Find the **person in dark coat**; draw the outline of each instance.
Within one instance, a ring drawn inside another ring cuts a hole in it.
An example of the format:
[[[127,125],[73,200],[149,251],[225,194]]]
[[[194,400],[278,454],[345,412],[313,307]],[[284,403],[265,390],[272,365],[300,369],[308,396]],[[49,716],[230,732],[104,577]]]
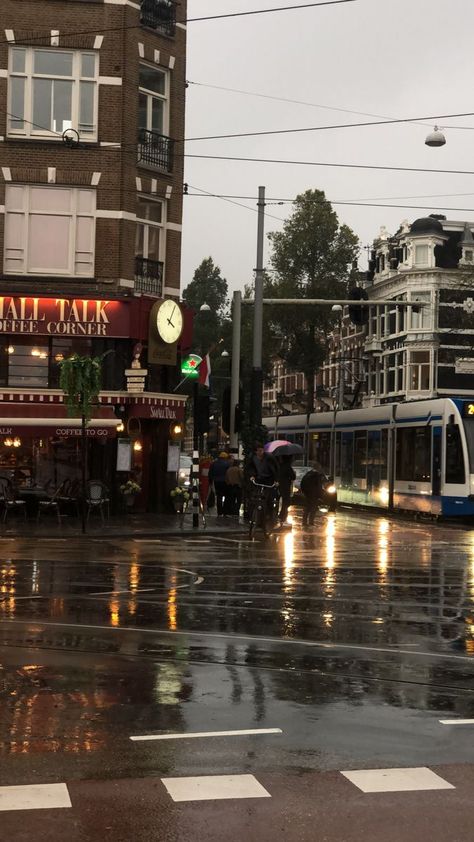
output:
[[[254,452],[250,458],[247,466],[248,476],[253,479],[259,484],[271,486],[278,481],[278,465],[275,458],[270,454],[264,451],[264,447],[261,443],[257,443],[254,448]]]
[[[279,519],[281,523],[286,523],[291,497],[292,482],[297,478],[292,466],[292,456],[280,456],[279,473],[279,485],[281,506],[279,514]]]
[[[225,479],[230,463],[226,452],[221,452],[216,460],[212,464],[209,470],[209,483],[214,485],[218,517],[224,515],[224,506],[227,486]]]
[[[317,509],[322,496],[323,490],[324,476],[317,468],[312,468],[302,477],[300,489],[304,496],[303,511],[303,517],[302,522],[303,526],[313,525]]]

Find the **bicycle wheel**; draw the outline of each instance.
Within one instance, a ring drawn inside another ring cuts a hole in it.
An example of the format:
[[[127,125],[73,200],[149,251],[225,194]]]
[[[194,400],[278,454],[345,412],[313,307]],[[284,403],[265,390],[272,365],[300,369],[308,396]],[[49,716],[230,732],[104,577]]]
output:
[[[252,540],[254,539],[257,522],[258,508],[255,504],[250,513],[249,524],[249,539]]]

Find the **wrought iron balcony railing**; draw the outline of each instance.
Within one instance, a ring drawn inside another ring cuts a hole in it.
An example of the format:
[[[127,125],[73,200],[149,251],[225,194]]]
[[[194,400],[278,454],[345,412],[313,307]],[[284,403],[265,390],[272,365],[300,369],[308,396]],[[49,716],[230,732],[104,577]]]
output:
[[[163,262],[151,260],[141,257],[135,257],[135,291],[161,297],[163,293]]]
[[[171,37],[175,36],[176,26],[176,3],[171,0],[141,0],[141,23],[145,26],[151,28],[164,35]]]
[[[138,162],[168,172],[172,172],[173,166],[173,162],[174,140],[166,136],[150,130],[140,129],[138,139]]]

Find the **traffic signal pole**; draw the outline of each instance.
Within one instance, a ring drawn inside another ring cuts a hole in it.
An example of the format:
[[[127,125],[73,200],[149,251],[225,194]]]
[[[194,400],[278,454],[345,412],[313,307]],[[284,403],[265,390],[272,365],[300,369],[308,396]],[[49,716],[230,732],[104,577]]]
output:
[[[234,291],[233,295],[232,316],[232,329],[233,327],[232,340],[231,375],[230,416],[230,450],[232,455],[238,456],[238,434],[235,429],[236,425],[236,408],[239,402],[240,368],[241,317],[241,302],[242,296],[240,291]]]
[[[250,407],[250,416],[251,424],[255,426],[261,426],[262,420],[262,393],[263,385],[262,362],[263,318],[263,295],[264,273],[263,265],[264,245],[265,187],[259,186],[258,198],[257,260],[255,274],[253,349],[253,362],[251,384]]]

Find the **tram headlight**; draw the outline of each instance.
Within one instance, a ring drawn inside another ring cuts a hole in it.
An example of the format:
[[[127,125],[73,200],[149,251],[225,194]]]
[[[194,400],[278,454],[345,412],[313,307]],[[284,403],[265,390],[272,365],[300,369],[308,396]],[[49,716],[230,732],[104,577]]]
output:
[[[379,494],[380,500],[383,505],[388,505],[389,499],[389,492],[388,488],[384,487],[382,487],[379,492]]]
[[[327,494],[336,494],[336,490],[337,491],[335,484],[331,484],[326,487]]]

